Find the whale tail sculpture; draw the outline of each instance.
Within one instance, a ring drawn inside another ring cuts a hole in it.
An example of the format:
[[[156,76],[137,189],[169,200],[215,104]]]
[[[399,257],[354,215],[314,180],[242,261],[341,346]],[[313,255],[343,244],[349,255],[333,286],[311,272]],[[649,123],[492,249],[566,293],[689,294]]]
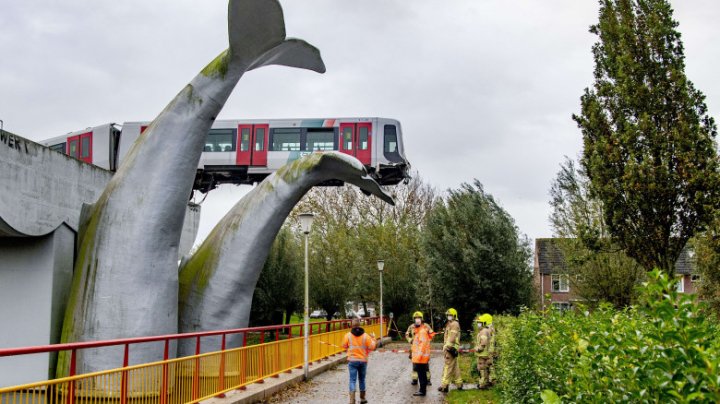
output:
[[[72,287],[63,325],[62,342],[97,340],[177,333],[178,274],[177,265],[178,248],[187,201],[208,131],[240,78],[248,70],[271,64],[291,66],[324,72],[325,68],[318,50],[304,41],[286,38],[282,10],[277,0],[229,0],[229,47],[205,67],[166,107],[135,142],[114,176],[96,203],[84,208],[83,225],[78,236],[78,250]],[[88,372],[115,367],[120,361],[122,351],[87,351],[77,357],[78,372]],[[133,348],[132,363],[149,362],[162,358],[162,351],[153,346]],[[60,353],[57,376],[68,374],[69,354]]]
[[[180,332],[241,328],[247,326],[254,289],[274,239],[287,216],[300,199],[314,186],[329,180],[339,180],[352,184],[390,204],[395,203],[368,174],[364,166],[354,157],[339,152],[314,153],[289,163],[267,178],[237,203],[217,225],[193,256],[183,262],[180,271],[180,293],[179,326]],[[179,355],[194,354],[194,344],[180,342]],[[220,349],[219,342],[203,341],[204,352]],[[228,347],[238,346],[241,335],[228,336]]]

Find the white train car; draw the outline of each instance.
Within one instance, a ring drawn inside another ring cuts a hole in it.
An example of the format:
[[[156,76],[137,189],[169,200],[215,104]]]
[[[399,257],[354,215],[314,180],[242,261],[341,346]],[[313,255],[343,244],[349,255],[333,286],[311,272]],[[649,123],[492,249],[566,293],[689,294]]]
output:
[[[406,158],[400,123],[396,120],[383,118],[332,118],[326,119],[228,120],[216,120],[209,131],[193,188],[206,193],[221,183],[250,184],[258,182],[285,164],[309,153],[335,150],[354,156],[365,165],[372,176],[382,185],[394,185],[408,178],[410,165]],[[134,142],[151,122],[125,122],[120,129],[116,124],[101,125],[40,142],[45,145],[86,162],[114,171]]]

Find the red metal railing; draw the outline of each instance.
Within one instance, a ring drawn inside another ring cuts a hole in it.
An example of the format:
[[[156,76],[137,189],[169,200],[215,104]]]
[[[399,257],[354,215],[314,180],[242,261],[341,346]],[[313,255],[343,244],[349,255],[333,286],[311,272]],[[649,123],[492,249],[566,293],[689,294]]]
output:
[[[78,350],[104,347],[123,346],[124,350],[122,368],[128,368],[131,345],[154,342],[164,342],[163,360],[168,361],[170,341],[179,340],[189,338],[195,338],[196,343],[195,356],[201,353],[202,338],[221,336],[221,353],[226,350],[226,336],[243,333],[242,347],[248,346],[248,335],[259,334],[259,343],[264,344],[266,333],[275,333],[274,341],[280,341],[282,334],[287,334],[287,339],[303,337],[303,324],[280,325],[201,332],[108,340],[57,344],[38,346],[0,349],[0,358],[4,357],[65,351],[70,351],[70,364],[68,377],[76,376],[76,359]],[[346,329],[350,327],[351,320],[347,319],[310,323],[309,335]],[[162,372],[161,391],[160,390],[161,404],[165,404],[166,393],[168,386],[168,373],[167,364],[163,364]],[[120,401],[124,404],[127,400],[127,371],[122,372]],[[67,404],[74,404],[74,383],[70,383],[69,387]],[[197,398],[199,380],[195,379],[192,382],[193,397]],[[364,324],[379,324],[379,317],[364,318]],[[220,371],[223,372],[224,364],[223,356],[220,356]],[[299,330],[296,334],[294,329]],[[200,373],[195,371],[195,375]]]

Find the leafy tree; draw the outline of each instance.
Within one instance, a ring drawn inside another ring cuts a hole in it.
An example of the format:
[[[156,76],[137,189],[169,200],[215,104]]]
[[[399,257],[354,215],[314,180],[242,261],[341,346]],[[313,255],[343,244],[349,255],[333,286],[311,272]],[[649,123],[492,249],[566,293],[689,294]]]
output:
[[[250,324],[257,325],[282,324],[284,315],[286,324],[290,322],[291,315],[302,307],[303,263],[302,248],[299,238],[286,224],[281,229],[276,237],[260,276],[253,297],[250,319]]]
[[[698,284],[698,293],[701,299],[706,301],[715,314],[720,318],[720,217],[716,217],[709,227],[704,233],[697,236],[691,241],[694,252],[695,269],[700,277],[700,281]]]
[[[595,83],[592,89],[586,89],[581,99],[581,114],[573,116],[583,134],[584,147],[582,165],[591,181],[591,192],[604,206],[603,214],[610,233],[624,250],[647,270],[657,267],[672,275],[675,262],[688,239],[703,229],[711,219],[720,199],[720,177],[715,145],[716,127],[714,120],[708,116],[703,94],[686,78],[683,47],[671,7],[667,0],[600,0],[599,23],[590,27],[590,32],[599,36],[599,41],[593,46]]]
[[[571,288],[578,296],[590,302],[606,301],[617,307],[626,307],[633,302],[637,294],[637,287],[645,278],[644,269],[622,251],[610,242],[608,229],[604,223],[602,203],[591,196],[589,190],[589,180],[581,168],[577,168],[573,160],[566,158],[553,183],[550,193],[551,199],[550,203],[553,209],[550,219],[555,235],[561,239],[556,240],[556,245],[561,251],[565,260]]]
[[[531,305],[532,294],[529,241],[520,235],[512,217],[496,203],[493,197],[484,191],[480,182],[476,180],[473,184],[463,184],[459,190],[450,190],[446,199],[436,205],[429,215],[425,231],[424,246],[428,256],[428,272],[431,279],[434,300],[445,307],[453,307],[458,310],[463,327],[468,327],[477,312],[504,313],[517,313],[522,305]]]
[[[399,324],[410,319],[410,313],[416,309],[421,278],[419,274],[424,261],[420,248],[422,227],[436,197],[433,189],[416,173],[408,184],[401,184],[385,190],[393,195],[396,205],[391,206],[376,198],[363,195],[357,188],[351,186],[318,188],[313,189],[296,208],[294,212],[309,211],[316,213],[311,239],[312,259],[310,269],[311,299],[331,316],[336,311],[343,313],[346,301],[352,301],[361,303],[374,302],[379,308],[379,275],[376,264],[377,259],[385,259],[384,286],[383,299],[386,313],[393,312]],[[396,316],[408,315],[403,319]]]

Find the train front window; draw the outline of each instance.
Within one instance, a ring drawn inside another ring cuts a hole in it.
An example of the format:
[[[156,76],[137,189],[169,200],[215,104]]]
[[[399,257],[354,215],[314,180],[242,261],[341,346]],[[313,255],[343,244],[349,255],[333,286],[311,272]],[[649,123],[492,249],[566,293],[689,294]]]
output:
[[[272,151],[299,151],[301,148],[301,130],[298,128],[279,128],[277,129],[273,129],[272,144]]]
[[[262,151],[264,150],[264,146],[265,130],[264,128],[257,128],[256,130],[255,145],[255,151]]]
[[[343,149],[347,151],[348,150],[352,150],[352,128],[350,127],[345,127],[343,131]]]
[[[362,126],[358,128],[359,135],[358,144],[359,150],[367,150],[368,148],[368,128],[364,126]]]
[[[334,140],[335,136],[333,130],[325,131],[308,131],[306,143],[305,150],[310,151],[329,151],[334,150]]]
[[[384,153],[398,153],[396,127],[393,125],[386,125],[384,128]]]
[[[204,149],[205,152],[228,152],[235,151],[235,130],[231,129],[211,129],[207,136]]]
[[[250,128],[243,128],[241,131],[240,151],[249,151],[250,139]]]

